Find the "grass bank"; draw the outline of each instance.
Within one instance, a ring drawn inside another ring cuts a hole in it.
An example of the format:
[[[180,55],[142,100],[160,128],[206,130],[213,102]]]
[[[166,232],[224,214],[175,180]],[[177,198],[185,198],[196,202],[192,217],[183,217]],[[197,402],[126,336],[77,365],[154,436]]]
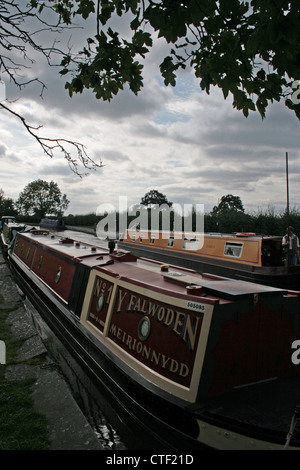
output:
[[[48,424],[46,418],[42,415],[35,411],[32,396],[32,392],[31,388],[35,381],[34,377],[24,380],[9,381],[5,377],[5,371],[8,366],[19,363],[17,353],[19,347],[23,344],[22,340],[13,338],[10,326],[7,321],[8,315],[16,307],[4,308],[4,300],[0,292],[0,340],[4,341],[6,346],[6,364],[0,364],[0,450],[45,450],[50,448],[48,432]]]

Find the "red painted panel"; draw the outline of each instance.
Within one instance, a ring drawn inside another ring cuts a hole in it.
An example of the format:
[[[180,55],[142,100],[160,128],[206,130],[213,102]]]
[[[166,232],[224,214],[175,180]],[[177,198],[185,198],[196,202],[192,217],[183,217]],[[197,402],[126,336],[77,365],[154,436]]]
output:
[[[72,283],[75,271],[75,265],[70,262],[70,260],[58,257],[55,253],[44,250],[38,245],[36,251],[32,267],[32,271],[40,278],[61,297],[65,300],[68,301],[72,285]]]
[[[22,238],[18,235],[17,234],[17,239],[14,247],[14,251],[19,258],[29,267],[31,266],[32,261],[35,251],[35,245],[29,240]]]
[[[183,385],[189,388],[193,370],[198,342],[202,324],[203,315],[189,311],[140,295],[133,291],[119,288],[113,311],[109,332],[109,337],[123,349],[136,359],[164,377]]]
[[[38,243],[33,240],[28,239],[20,234],[18,234],[14,249],[14,253],[41,279],[62,298],[66,301],[68,301],[75,271],[75,266],[70,260],[58,257],[54,252],[44,250]]]
[[[248,308],[246,312],[241,310],[241,305],[225,320],[220,311],[219,321],[213,324],[214,331],[219,330],[219,336],[215,340],[216,344],[211,352],[213,359],[210,366],[213,371],[210,395],[215,395],[231,391],[234,387],[269,379],[276,377],[280,378],[291,377],[296,374],[296,370],[291,360],[291,344],[295,338],[294,321],[294,315],[282,307],[287,299],[283,298],[279,299],[277,304],[271,308],[261,300],[253,309]],[[232,309],[236,308],[231,304]]]

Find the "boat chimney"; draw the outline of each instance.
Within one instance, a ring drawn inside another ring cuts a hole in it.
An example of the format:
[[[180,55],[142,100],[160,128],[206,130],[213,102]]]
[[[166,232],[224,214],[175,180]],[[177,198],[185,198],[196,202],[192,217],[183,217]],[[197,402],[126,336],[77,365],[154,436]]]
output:
[[[188,285],[186,288],[188,294],[198,296],[203,294],[203,287],[200,285]]]
[[[162,265],[160,266],[161,272],[168,272],[169,269],[169,265]]]
[[[109,251],[111,255],[114,251],[116,243],[114,240],[109,240],[108,243]]]

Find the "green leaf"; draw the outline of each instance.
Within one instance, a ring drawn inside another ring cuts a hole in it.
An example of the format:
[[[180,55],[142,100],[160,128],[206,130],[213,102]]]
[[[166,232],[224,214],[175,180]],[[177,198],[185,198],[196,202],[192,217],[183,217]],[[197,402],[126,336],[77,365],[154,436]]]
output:
[[[83,19],[87,19],[90,14],[95,12],[95,2],[92,0],[80,0],[79,5],[79,7],[76,13],[76,14],[80,14],[83,18]]]
[[[130,26],[132,30],[137,30],[141,23],[139,16],[138,14],[133,21],[130,23]]]
[[[260,114],[263,120],[265,118],[265,114],[266,106],[264,102],[259,99],[256,102],[256,107]]]

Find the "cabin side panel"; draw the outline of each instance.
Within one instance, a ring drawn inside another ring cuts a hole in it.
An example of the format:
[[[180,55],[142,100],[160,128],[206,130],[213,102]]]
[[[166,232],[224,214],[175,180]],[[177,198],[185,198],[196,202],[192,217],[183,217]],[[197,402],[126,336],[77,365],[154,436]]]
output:
[[[188,297],[179,299],[148,290],[119,279],[113,278],[93,270],[90,276],[81,317],[81,321],[87,328],[91,332],[129,366],[138,371],[141,377],[145,377],[166,390],[192,402],[196,396],[214,304],[193,303]]]
[[[32,263],[35,252],[36,247],[31,241],[24,238],[19,234],[17,234],[17,236],[13,251],[18,257],[26,266],[30,268]]]
[[[164,237],[162,233],[158,232],[136,231],[128,231],[123,239],[126,244],[137,246],[148,247],[151,253],[151,249],[162,249],[177,256],[183,254],[184,256],[195,255],[201,259],[208,258],[212,260],[223,262],[231,262],[248,265],[261,266],[261,239],[248,237],[244,238],[220,235],[187,233],[181,234],[169,234]]]
[[[132,356],[157,373],[186,387],[190,387],[196,352],[202,323],[203,315],[187,311],[172,305],[151,298],[131,290],[119,289],[116,302],[113,310],[108,337]]]
[[[292,362],[291,357],[292,353],[291,346],[293,341],[300,338],[300,328],[295,326],[299,321],[299,317],[294,300],[283,296],[260,300],[255,306],[255,301],[245,300],[225,306],[217,306],[211,327],[204,366],[200,389],[210,396],[228,392],[237,387],[248,385],[260,381],[270,380],[276,378],[288,378],[299,374],[299,369]]]
[[[75,271],[76,266],[72,262],[72,260],[59,256],[54,252],[38,244],[38,239],[36,240],[27,239],[18,234],[14,249],[14,254],[40,279],[46,284],[59,296],[65,301],[67,302],[69,298]]]
[[[53,290],[66,301],[68,301],[72,285],[72,283],[75,271],[75,266],[70,260],[58,257],[55,253],[45,250],[38,246],[36,252],[32,266],[32,271],[41,279]]]

